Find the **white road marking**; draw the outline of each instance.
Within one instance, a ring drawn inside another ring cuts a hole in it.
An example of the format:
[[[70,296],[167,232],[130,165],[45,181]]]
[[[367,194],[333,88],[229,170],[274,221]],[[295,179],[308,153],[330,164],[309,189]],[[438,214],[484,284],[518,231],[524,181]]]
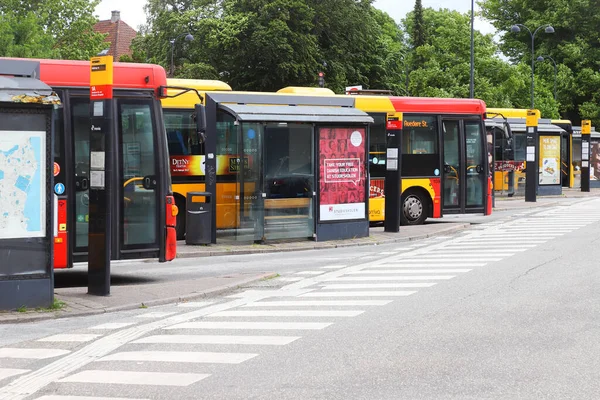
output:
[[[384,263],[377,265],[370,266],[369,268],[429,268],[434,267],[438,268],[445,267],[443,268],[470,267],[480,267],[489,264],[485,262],[463,262],[459,261],[447,262],[438,262],[430,260],[420,261],[417,260],[408,262],[404,261],[406,260],[397,261],[391,261],[388,263]]]
[[[102,397],[77,396],[69,396],[51,395],[46,396],[42,396],[34,400],[150,400],[148,399],[136,399],[132,398]]]
[[[119,352],[102,358],[97,361],[127,361],[170,362],[193,363],[206,363],[229,364],[239,364],[259,355],[253,353],[203,352],[157,351],[135,351],[133,352]]]
[[[0,381],[7,378],[25,373],[30,371],[31,370],[23,369],[18,369],[0,368]]]
[[[246,336],[224,335],[158,335],[151,336],[137,340],[131,343],[172,344],[223,344],[246,345],[286,345],[300,338],[299,336]]]
[[[319,275],[325,273],[325,271],[301,271],[296,273],[298,275]]]
[[[331,301],[327,300],[298,300],[294,301],[267,301],[255,302],[247,304],[241,307],[289,307],[308,306],[312,307],[319,306],[327,307],[334,306],[381,306],[386,305],[392,302],[391,300],[335,300]]]
[[[414,286],[418,284],[390,283],[385,283],[379,284],[374,283],[370,284],[329,284],[322,287],[326,290],[329,289],[376,289],[380,288],[382,289],[403,288],[426,287],[431,287],[437,284],[435,283],[429,283],[419,284],[419,286]]]
[[[164,328],[168,330],[179,329],[221,329],[225,330],[229,329],[236,330],[245,330],[249,329],[258,330],[321,330],[333,324],[329,322],[325,323],[297,322],[223,322],[202,321],[198,322],[188,322]]]
[[[463,273],[472,271],[472,269],[424,269],[408,269],[386,270],[368,270],[356,271],[348,272],[349,275],[374,274],[385,274],[408,273]]]
[[[141,314],[136,316],[136,318],[145,318],[149,319],[158,318],[163,318],[177,313],[173,312],[148,312],[150,313]]]
[[[409,296],[418,292],[414,291],[342,291],[334,292],[320,291],[315,292],[311,292],[300,295],[297,297],[402,297]]]
[[[289,282],[296,282],[300,281],[304,279],[303,277],[279,277],[278,279],[282,281]]]
[[[382,255],[394,255],[400,253],[397,251],[385,251],[378,254]]]
[[[179,303],[178,302],[177,307],[188,308],[199,308],[207,306],[212,304],[212,302],[182,302],[184,303]]]
[[[54,349],[38,348],[34,349],[20,348],[0,348],[0,358],[23,359],[44,359],[56,357],[71,353],[69,350]]]
[[[107,323],[99,325],[90,328],[88,329],[99,330],[111,330],[118,329],[130,326],[136,323],[132,322],[128,322],[126,323]]]
[[[58,381],[61,382],[89,383],[110,384],[141,385],[169,386],[188,386],[210,376],[209,374],[177,373],[141,372],[125,371],[89,370],[86,370],[79,373],[72,375]]]
[[[365,312],[361,310],[345,310],[341,311],[335,310],[234,310],[230,311],[223,311],[209,315],[208,317],[354,317]]]
[[[413,276],[363,276],[365,277],[357,276],[331,278],[324,280],[324,282],[339,281],[404,281],[427,280],[447,280],[452,279],[456,277],[455,275],[417,275]]]
[[[344,268],[347,266],[345,265],[330,265],[322,267],[324,269],[339,269]]]
[[[42,342],[89,342],[103,335],[97,334],[58,334],[44,338],[36,340]]]

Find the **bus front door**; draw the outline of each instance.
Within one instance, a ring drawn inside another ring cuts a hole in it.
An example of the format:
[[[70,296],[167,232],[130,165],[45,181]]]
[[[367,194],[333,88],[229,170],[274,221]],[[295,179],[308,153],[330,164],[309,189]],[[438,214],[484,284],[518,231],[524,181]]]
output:
[[[444,119],[442,123],[444,148],[443,157],[444,164],[443,173],[443,190],[442,195],[443,213],[447,214],[468,213],[484,213],[484,209],[487,181],[487,172],[488,155],[485,149],[487,144],[480,120]]]

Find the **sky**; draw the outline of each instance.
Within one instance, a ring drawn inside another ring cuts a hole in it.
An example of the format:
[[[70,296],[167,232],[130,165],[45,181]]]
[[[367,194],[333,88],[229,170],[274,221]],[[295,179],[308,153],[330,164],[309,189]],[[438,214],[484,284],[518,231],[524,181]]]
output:
[[[102,0],[95,11],[100,20],[110,19],[112,10],[119,10],[121,15],[121,19],[135,29],[145,22],[145,14],[143,8],[147,0]],[[413,9],[415,0],[375,0],[374,6],[386,12],[399,23],[409,11]],[[422,0],[422,4],[425,8],[430,7],[435,9],[444,8],[452,9],[464,12],[470,11],[471,7],[471,0]],[[494,29],[488,22],[476,18],[475,27],[483,33],[494,33]],[[475,5],[476,11],[478,10],[477,4]]]

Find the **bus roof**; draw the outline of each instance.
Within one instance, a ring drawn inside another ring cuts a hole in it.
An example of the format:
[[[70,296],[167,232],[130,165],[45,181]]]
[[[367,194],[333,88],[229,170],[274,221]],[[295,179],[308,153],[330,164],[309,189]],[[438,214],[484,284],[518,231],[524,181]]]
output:
[[[170,87],[183,87],[197,90],[201,94],[214,91],[232,91],[232,88],[226,83],[221,81],[215,80],[185,79],[167,78],[167,85]],[[165,108],[191,109],[196,104],[201,102],[195,91],[188,91],[176,97],[170,97],[161,99],[162,106]],[[180,89],[167,89],[167,96],[172,96],[182,92]]]
[[[486,111],[486,105],[484,101],[477,99],[440,98],[406,97],[391,97],[390,99],[396,111],[406,113],[430,113],[453,114],[484,114]]]
[[[331,89],[318,87],[299,87],[289,86],[278,90],[277,93],[279,93],[313,95],[313,96],[318,95],[331,96],[336,94]]]
[[[34,59],[40,62],[40,79],[53,88],[64,87],[90,87],[90,61],[57,60],[49,59]],[[166,84],[166,74],[164,68],[158,65],[148,64],[126,63],[115,62],[113,65],[113,87],[116,89],[155,89]],[[1,59],[12,59],[10,58],[0,58]]]
[[[528,109],[506,108],[496,108],[492,107],[487,109],[487,114],[499,114],[506,118],[526,118]],[[538,110],[536,110],[537,119],[541,119],[541,112]]]

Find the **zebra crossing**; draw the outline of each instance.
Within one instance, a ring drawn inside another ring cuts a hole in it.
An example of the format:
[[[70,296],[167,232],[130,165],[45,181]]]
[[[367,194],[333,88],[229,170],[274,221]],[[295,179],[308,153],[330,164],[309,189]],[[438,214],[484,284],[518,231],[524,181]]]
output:
[[[592,200],[569,206],[554,207],[525,214],[521,218],[496,223],[452,237],[445,237],[407,246],[403,245],[402,250],[382,252],[378,259],[366,258],[359,265],[346,265],[332,260],[332,264],[312,270],[308,269],[279,278],[287,283],[281,287],[247,290],[227,297],[220,302],[191,302],[144,311],[132,318],[92,326],[82,331],[54,335],[13,347],[0,348],[0,400],[34,399],[39,400],[94,400],[153,399],[157,388],[163,388],[170,398],[177,398],[178,389],[202,384],[205,379],[216,379],[228,369],[250,364],[263,353],[282,346],[301,346],[303,336],[324,334],[329,327],[344,320],[364,318],[373,307],[384,307],[469,273],[529,250],[600,220],[600,201]],[[123,396],[122,388],[128,388],[127,393],[136,397]]]

